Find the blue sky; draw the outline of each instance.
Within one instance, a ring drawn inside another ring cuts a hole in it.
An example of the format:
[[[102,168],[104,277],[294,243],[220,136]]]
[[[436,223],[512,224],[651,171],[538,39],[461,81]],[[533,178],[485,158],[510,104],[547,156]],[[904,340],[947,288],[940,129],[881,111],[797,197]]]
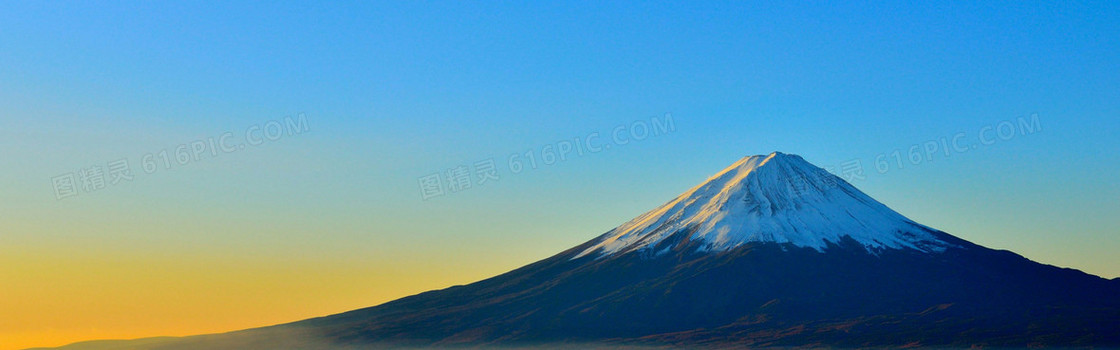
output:
[[[172,256],[216,262],[245,259],[253,264],[308,269],[362,265],[323,282],[328,288],[292,292],[335,300],[274,317],[313,316],[489,276],[544,257],[587,240],[666,201],[743,156],[783,150],[829,168],[857,160],[865,173],[850,182],[908,217],[978,243],[1111,278],[1120,276],[1116,218],[1120,205],[1120,69],[1120,6],[1113,2],[1007,4],[926,2],[919,4],[852,2],[829,5],[785,2],[639,3],[444,2],[277,4],[6,2],[0,4],[0,157],[3,167],[3,250],[34,252],[30,266],[81,250],[94,260]],[[240,137],[247,128],[303,113],[310,132],[154,174],[140,173],[142,156],[230,132]],[[508,172],[507,157],[624,125],[672,115],[673,132],[516,174]],[[136,180],[59,201],[52,192],[51,177],[122,158],[131,159]],[[422,201],[417,178],[490,158],[498,160],[500,180]],[[909,148],[961,134],[967,151],[930,154],[910,163]],[[904,165],[876,169],[897,150]],[[198,279],[225,276],[222,268],[200,272]],[[413,278],[391,275],[403,266],[415,267]],[[1012,123],[1012,137],[999,138],[998,127]],[[44,277],[27,282],[30,288],[53,283]],[[249,299],[262,285],[245,282]],[[1026,133],[1019,119],[1038,122]],[[109,277],[129,270],[105,268]]]

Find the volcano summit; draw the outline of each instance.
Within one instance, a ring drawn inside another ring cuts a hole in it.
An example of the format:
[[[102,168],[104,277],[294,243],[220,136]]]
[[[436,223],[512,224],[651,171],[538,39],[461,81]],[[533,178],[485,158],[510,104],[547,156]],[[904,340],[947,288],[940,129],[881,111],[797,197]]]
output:
[[[811,248],[822,251],[830,244],[836,244],[845,238],[853,239],[869,250],[909,248],[924,251],[941,251],[949,244],[936,238],[933,230],[913,222],[867,196],[844,181],[796,156],[776,152],[769,155],[746,157],[669,202],[611,231],[576,258],[599,251],[600,256],[635,250],[647,250],[666,242],[699,241],[703,251],[726,251],[745,244],[771,242]]]

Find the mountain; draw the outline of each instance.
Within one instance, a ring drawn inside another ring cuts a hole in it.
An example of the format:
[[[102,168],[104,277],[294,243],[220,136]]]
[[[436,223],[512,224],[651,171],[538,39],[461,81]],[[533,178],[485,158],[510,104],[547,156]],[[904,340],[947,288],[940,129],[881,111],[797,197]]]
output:
[[[364,309],[282,325],[223,334],[145,342],[103,342],[76,344],[66,349],[335,349],[350,348],[490,346],[535,346],[578,347],[661,346],[705,348],[781,346],[846,347],[1120,346],[1120,284],[1078,271],[1037,263],[1009,251],[989,249],[914,222],[878,202],[841,179],[793,155],[776,153],[743,158],[680,196],[596,238],[536,263],[472,284],[423,293]]]

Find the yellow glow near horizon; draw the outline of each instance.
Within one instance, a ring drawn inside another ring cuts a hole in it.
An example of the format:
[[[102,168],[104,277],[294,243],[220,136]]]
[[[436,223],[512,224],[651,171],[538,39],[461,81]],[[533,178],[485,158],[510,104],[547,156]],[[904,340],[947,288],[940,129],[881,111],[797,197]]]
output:
[[[21,349],[31,347],[54,346],[95,339],[126,339],[157,336],[181,336],[230,331],[289,322],[365,307],[424,291],[477,280],[487,273],[500,272],[501,266],[468,266],[435,268],[419,263],[318,261],[278,262],[223,257],[141,256],[71,252],[62,255],[45,252],[24,251],[20,253],[8,252],[0,256],[5,284],[0,291],[0,349]]]

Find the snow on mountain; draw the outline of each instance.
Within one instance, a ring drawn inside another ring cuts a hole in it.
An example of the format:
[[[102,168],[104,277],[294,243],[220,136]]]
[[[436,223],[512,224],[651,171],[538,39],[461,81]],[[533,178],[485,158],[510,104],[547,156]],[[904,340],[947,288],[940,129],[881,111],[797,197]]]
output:
[[[621,252],[651,249],[674,235],[688,234],[688,241],[699,242],[704,251],[723,251],[751,242],[787,243],[823,251],[832,243],[838,243],[846,236],[861,244],[870,252],[882,249],[912,249],[925,252],[943,250],[949,245],[933,236],[934,230],[914,222],[873,199],[843,180],[809,163],[799,156],[776,152],[771,154],[745,157],[674,199],[600,236],[595,244],[581,252],[575,258],[596,253],[601,257]]]

